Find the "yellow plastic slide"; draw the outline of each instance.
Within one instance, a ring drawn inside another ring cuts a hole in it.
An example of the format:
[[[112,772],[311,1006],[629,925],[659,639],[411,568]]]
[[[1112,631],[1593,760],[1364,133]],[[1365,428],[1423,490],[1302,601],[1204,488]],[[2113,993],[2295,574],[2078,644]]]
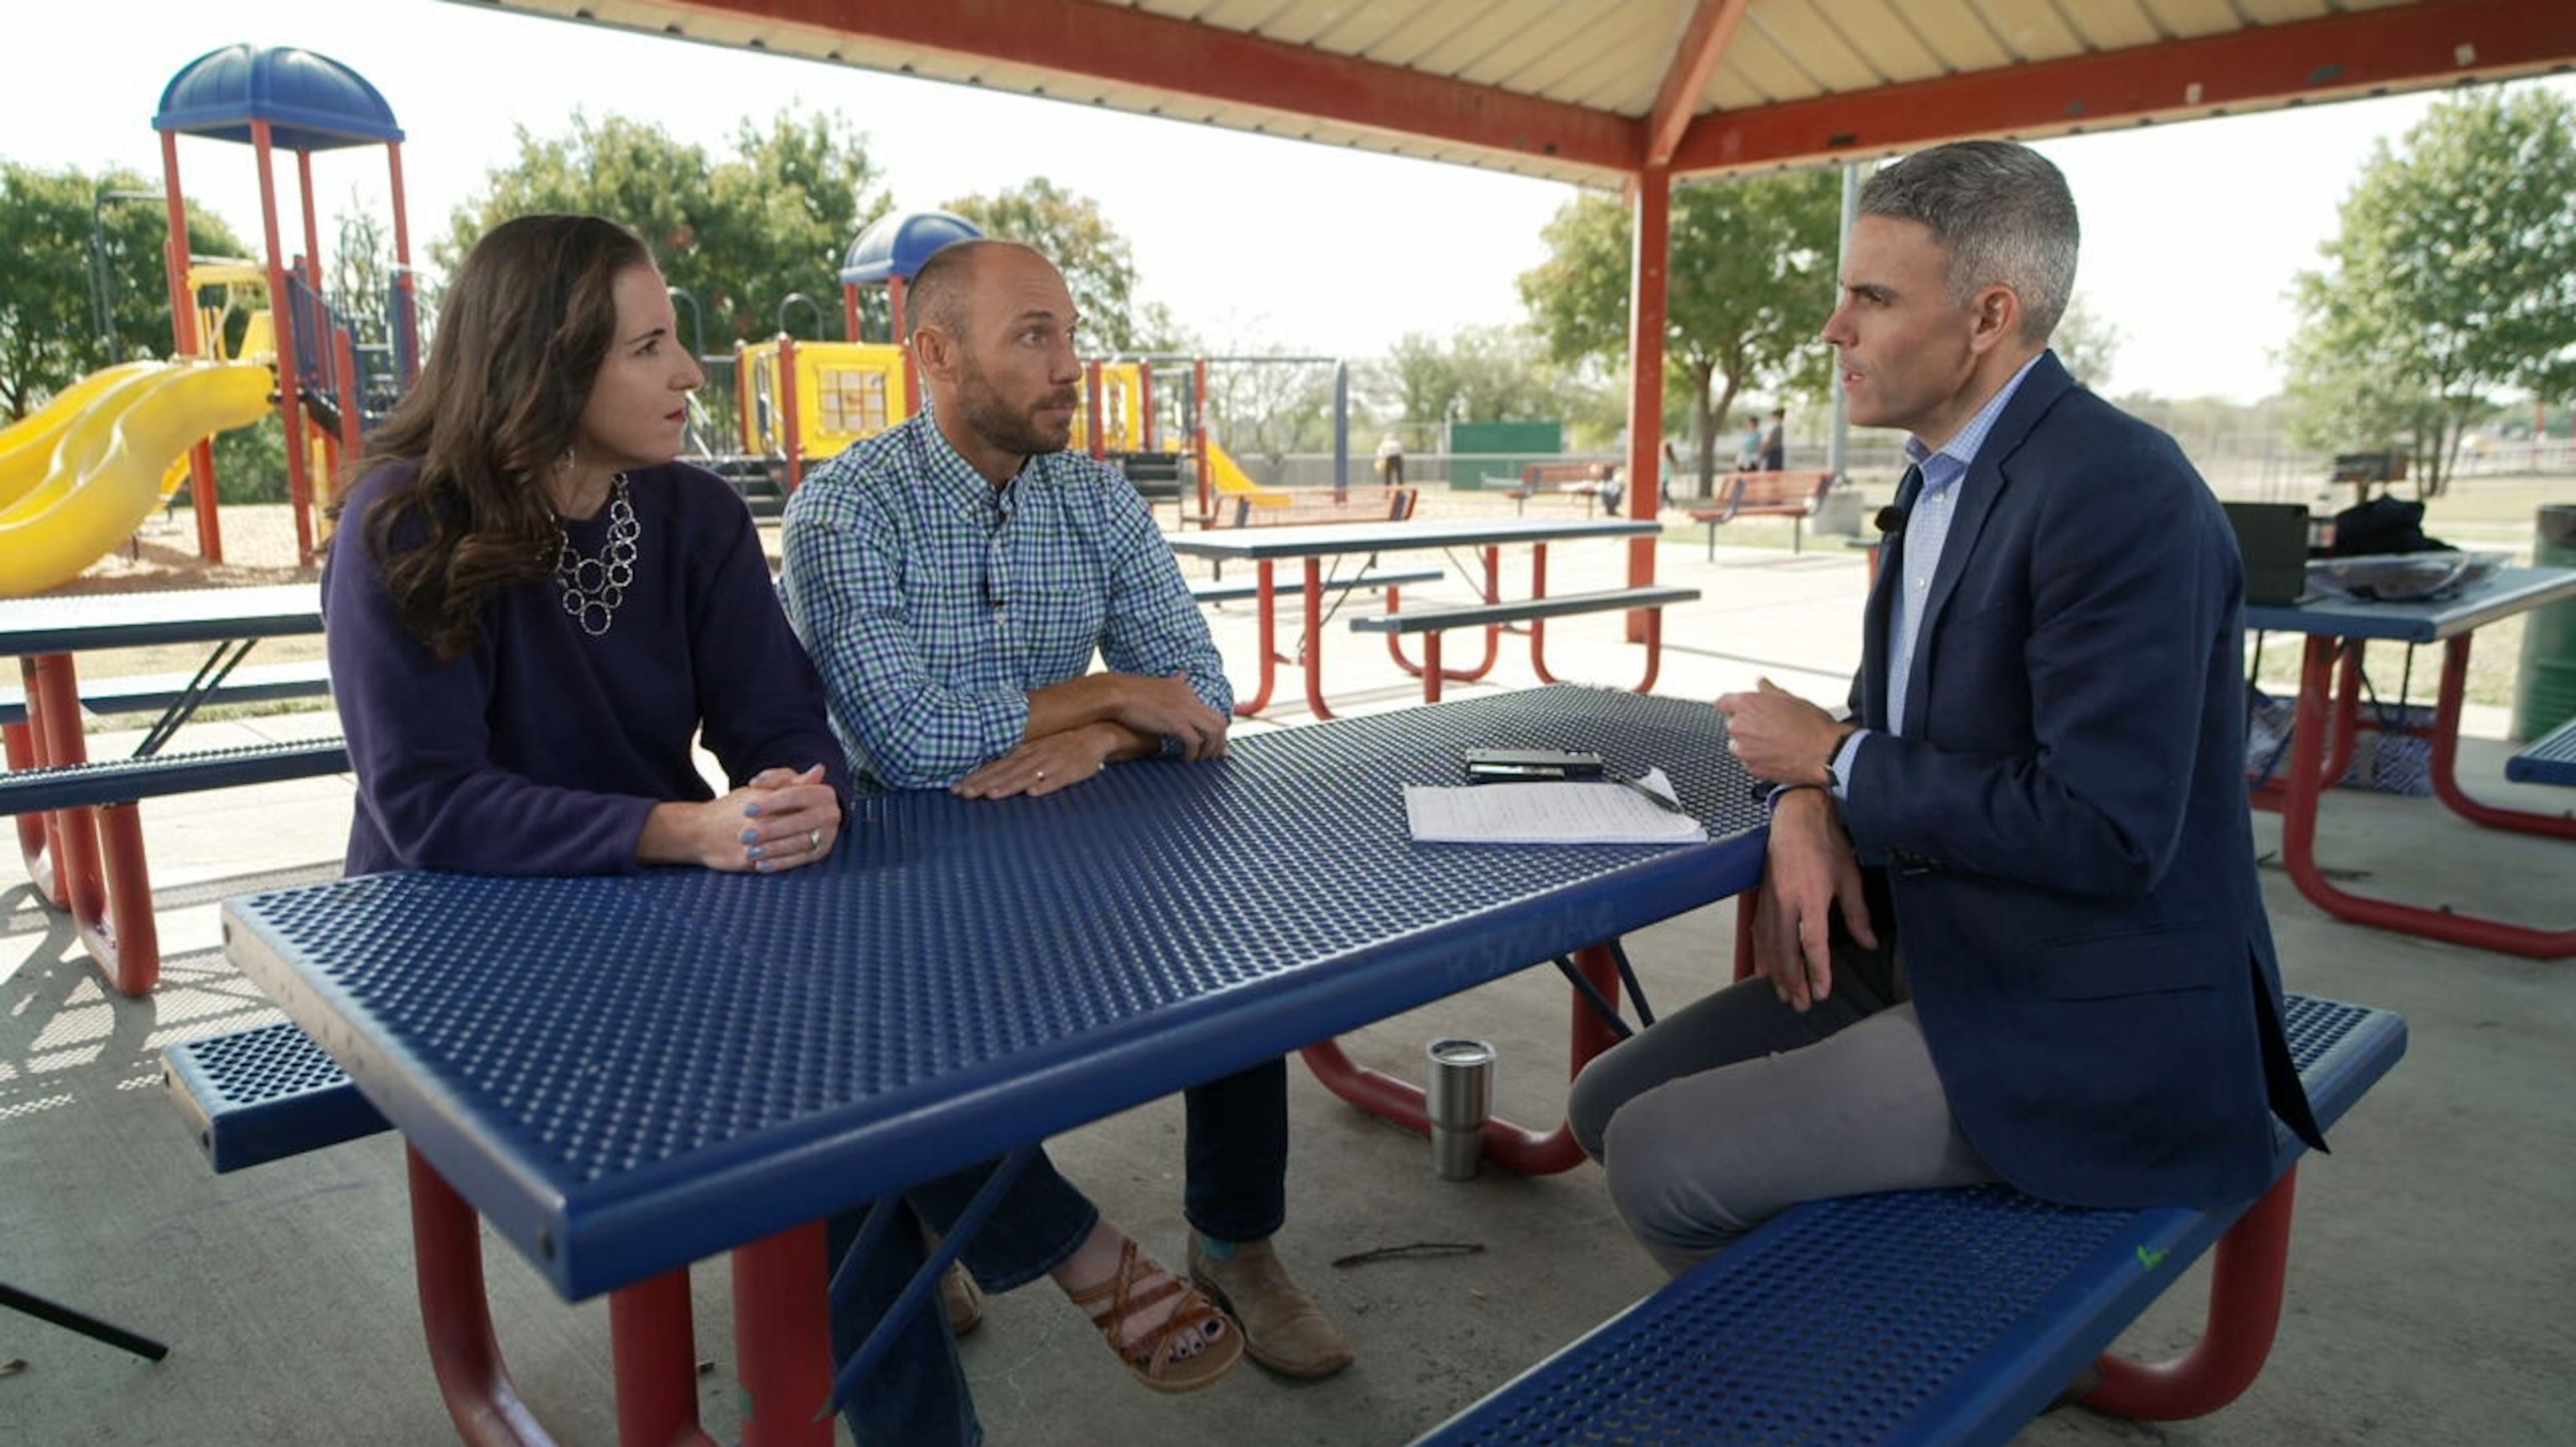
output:
[[[33,414],[0,430],[0,508],[5,510],[46,478],[56,449],[67,426],[103,394],[128,379],[165,370],[168,364],[154,361],[133,361],[93,373],[56,395]]]
[[[65,392],[64,399],[114,373],[69,415],[50,423],[59,433],[41,477],[12,496],[5,489],[12,472],[0,471],[0,597],[32,595],[67,581],[128,538],[163,500],[162,482],[173,461],[203,437],[257,421],[270,408],[276,376],[266,363],[131,363],[93,376]],[[44,422],[57,411],[51,406],[0,434],[0,470],[28,467],[19,452],[35,443],[19,433]]]
[[[1289,491],[1258,485],[1212,437],[1207,444],[1210,463],[1211,482],[1216,493],[1221,495],[1248,497],[1253,507],[1275,507],[1289,505],[1294,499]]]

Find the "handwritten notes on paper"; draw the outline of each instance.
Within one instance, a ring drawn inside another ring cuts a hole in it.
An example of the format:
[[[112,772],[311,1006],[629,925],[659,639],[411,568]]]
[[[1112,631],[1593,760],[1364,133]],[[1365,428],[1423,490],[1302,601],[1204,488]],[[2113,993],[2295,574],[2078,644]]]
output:
[[[1403,790],[1410,836],[1418,843],[1618,844],[1699,842],[1708,836],[1699,821],[1687,815],[1668,812],[1616,782],[1540,782],[1447,787],[1409,786]],[[1640,783],[1668,798],[1677,797],[1661,769],[1648,771]]]

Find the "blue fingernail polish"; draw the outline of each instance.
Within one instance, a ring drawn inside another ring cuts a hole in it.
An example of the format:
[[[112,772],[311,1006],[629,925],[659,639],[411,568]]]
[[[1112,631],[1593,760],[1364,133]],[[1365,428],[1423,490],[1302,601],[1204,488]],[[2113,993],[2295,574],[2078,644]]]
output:
[[[745,829],[739,836],[741,842],[748,845],[757,843],[760,837],[756,830]]]
[[[746,803],[743,813],[748,817],[758,817],[761,813],[761,806],[756,802]]]
[[[759,845],[753,845],[746,850],[748,859],[758,860],[764,857],[764,851]]]

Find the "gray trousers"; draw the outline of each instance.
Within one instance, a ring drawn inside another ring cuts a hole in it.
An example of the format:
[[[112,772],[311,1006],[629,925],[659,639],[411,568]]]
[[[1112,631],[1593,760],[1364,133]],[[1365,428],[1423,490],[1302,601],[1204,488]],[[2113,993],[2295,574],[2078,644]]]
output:
[[[1951,1116],[1898,966],[1888,956],[1838,943],[1831,996],[1800,1015],[1779,1001],[1766,978],[1736,983],[1659,1022],[1592,1061],[1571,1088],[1568,1119],[1583,1150],[1603,1164],[1613,1201],[1633,1237],[1677,1276],[1792,1204],[1826,1197],[1966,1184],[1995,1179]]]

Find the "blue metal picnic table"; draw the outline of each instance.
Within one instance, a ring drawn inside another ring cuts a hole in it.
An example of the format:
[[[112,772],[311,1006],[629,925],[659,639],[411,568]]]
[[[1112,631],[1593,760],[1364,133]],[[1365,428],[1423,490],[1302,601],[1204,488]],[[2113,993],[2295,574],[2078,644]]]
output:
[[[621,1392],[667,1441],[696,1431],[685,1265],[731,1250],[751,1444],[827,1442],[822,1215],[1739,892],[1759,878],[1762,820],[1707,704],[1556,687],[1237,739],[1222,761],[1123,765],[1080,789],[1040,799],[969,801],[931,790],[881,796],[827,865],[774,878],[665,870],[607,879],[508,879],[402,872],[226,902],[225,932],[234,962],[345,1068],[412,1150],[415,1236],[433,1352],[459,1419],[524,1418],[491,1341],[474,1241],[476,1211],[568,1300],[612,1292]],[[1456,781],[1468,747],[1585,748],[1630,772],[1663,766],[1714,842],[1682,846],[1414,845],[1406,832],[1401,786]]]
[[[2352,893],[2332,881],[2315,857],[2318,809],[2327,782],[2342,777],[2351,760],[2363,688],[2361,661],[2364,643],[2375,640],[2445,645],[2430,742],[2432,789],[2452,811],[2483,826],[2561,839],[2576,839],[2576,817],[2502,808],[2473,799],[2459,785],[2454,771],[2472,635],[2485,625],[2576,595],[2576,568],[2508,568],[2452,598],[2426,601],[2357,601],[2345,598],[2316,598],[2289,605],[2248,605],[2243,622],[2250,630],[2295,632],[2306,636],[2288,779],[2280,792],[2284,867],[2305,896],[2338,918],[2479,948],[2544,959],[2576,957],[2576,928],[2538,928]]]
[[[77,766],[87,761],[75,654],[116,648],[199,643],[216,645],[193,689],[181,694],[146,736],[145,751],[155,749],[194,709],[204,690],[215,686],[263,638],[321,632],[322,623],[317,584],[245,588],[147,591],[116,594],[0,599],[0,656],[18,656],[24,680],[26,719],[0,726],[9,770]],[[47,902],[71,912],[89,953],[122,994],[145,995],[158,977],[159,953],[139,817],[132,805],[55,810],[17,817],[18,838],[29,876]]]
[[[1273,697],[1277,664],[1302,663],[1307,705],[1317,719],[1332,719],[1322,683],[1322,636],[1327,619],[1325,561],[1397,552],[1469,547],[1482,551],[1481,595],[1487,603],[1501,602],[1499,551],[1507,545],[1532,547],[1532,597],[1545,597],[1547,548],[1551,543],[1600,538],[1652,538],[1661,532],[1656,521],[1603,516],[1578,519],[1478,518],[1255,528],[1184,534],[1169,539],[1175,554],[1219,561],[1251,561],[1257,566],[1259,685],[1252,699],[1238,701],[1238,714],[1258,715]],[[1295,658],[1282,653],[1278,643],[1275,567],[1282,560],[1302,563],[1303,636]],[[1485,660],[1478,668],[1444,675],[1461,682],[1481,678],[1495,665],[1497,628],[1487,629]],[[1400,668],[1419,677],[1424,667],[1406,658],[1392,634],[1388,644]]]

